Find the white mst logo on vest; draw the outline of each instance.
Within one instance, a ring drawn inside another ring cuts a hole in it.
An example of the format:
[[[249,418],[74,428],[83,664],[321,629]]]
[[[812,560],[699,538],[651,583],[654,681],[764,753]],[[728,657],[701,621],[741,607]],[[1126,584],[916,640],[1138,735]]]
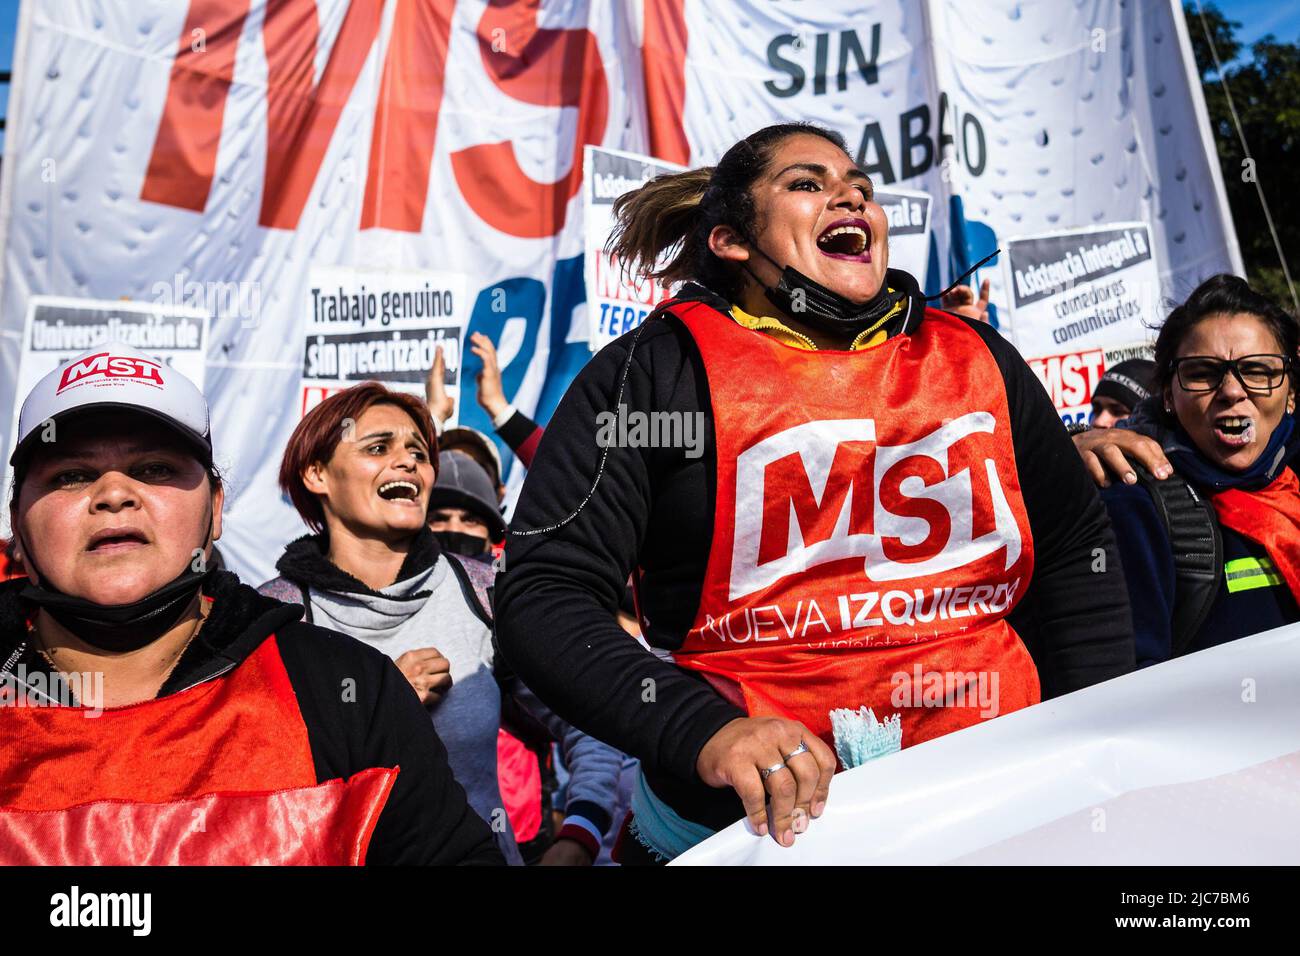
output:
[[[920,577],[963,567],[1005,548],[1005,568],[1009,570],[1021,554],[1021,535],[992,459],[983,459],[994,520],[993,531],[973,537],[974,498],[969,467],[950,474],[948,453],[954,444],[975,433],[993,433],[996,419],[988,412],[972,412],[947,422],[917,441],[897,446],[874,445],[873,468],[847,474],[843,471],[852,458],[839,454],[844,443],[875,443],[875,419],[821,420],[803,423],[760,441],[737,457],[735,526],[729,599],[735,600],[765,588],[784,577],[824,563],[851,557],[865,557],[865,576],[879,582]],[[933,532],[926,518],[892,513],[881,500],[881,481],[895,465],[910,458],[936,461],[943,477],[937,482],[912,473],[897,483],[898,493],[908,499],[929,499],[947,511],[951,530],[938,552],[921,560],[897,561],[887,556],[882,538],[898,539],[903,546],[916,547]],[[820,513],[840,502],[832,533],[824,539],[806,543],[794,496],[775,488],[770,495],[765,486],[770,465],[797,454],[815,501],[805,503]],[[781,527],[768,528],[769,553],[763,556],[764,520],[787,522],[783,554],[773,557],[769,550],[773,534],[781,534]],[[871,532],[858,531],[854,524],[863,499],[864,481],[869,479]]]

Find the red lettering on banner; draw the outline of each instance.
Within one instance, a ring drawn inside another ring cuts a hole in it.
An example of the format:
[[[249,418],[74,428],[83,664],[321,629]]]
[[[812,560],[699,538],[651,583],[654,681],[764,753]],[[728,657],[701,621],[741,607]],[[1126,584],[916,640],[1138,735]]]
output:
[[[850,516],[848,534],[871,534],[873,505],[871,477],[873,442],[847,441],[838,444],[820,500],[813,490],[800,452],[793,452],[767,464],[764,470],[762,526],[757,563],[761,565],[785,557],[788,552],[789,520],[792,508],[805,547],[832,537],[847,498],[851,497]]]
[[[1089,404],[1093,391],[1105,371],[1105,353],[1101,348],[1086,351],[1032,359],[1028,360],[1028,364],[1043,384],[1057,409],[1065,409]]]
[[[480,218],[500,231],[527,239],[555,235],[564,224],[568,203],[581,187],[581,147],[602,141],[608,116],[608,91],[596,38],[586,29],[541,29],[536,22],[541,0],[491,0],[477,28],[481,58],[492,82],[511,98],[544,107],[577,107],[577,131],[570,170],[556,182],[539,183],[521,171],[510,140],[474,146],[452,153],[452,168],[465,200]],[[267,155],[259,223],[269,228],[296,229],[341,115],[380,29],[384,0],[351,0],[318,84],[313,80],[320,29],[315,0],[267,0],[262,34],[267,58]],[[443,92],[455,0],[398,0],[376,107],[360,227],[419,232],[422,226]],[[213,179],[224,113],[249,0],[192,0],[169,83],[168,94],[140,198],[196,211],[205,209]],[[204,30],[206,51],[192,50],[192,35]]]
[[[122,378],[133,379],[161,386],[163,382],[160,372],[161,364],[153,361],[124,356],[114,356],[104,351],[67,366],[62,373],[56,395],[70,386],[93,376],[102,376],[106,378]]]
[[[511,140],[474,146],[452,153],[451,160],[456,181],[467,203],[482,220],[503,233],[523,238],[540,238],[555,235],[564,225],[568,203],[582,186],[581,147],[602,141],[608,114],[608,94],[604,71],[595,37],[585,29],[542,29],[536,24],[540,0],[491,0],[477,28],[481,56],[489,77],[507,95],[522,102],[551,107],[577,107],[577,133],[569,172],[553,183],[537,183],[520,168]]]
[[[881,546],[885,555],[892,561],[904,562],[923,561],[940,554],[950,541],[952,520],[947,508],[942,502],[922,497],[905,495],[901,486],[909,478],[918,478],[923,486],[935,486],[948,479],[941,464],[931,457],[913,456],[901,460],[887,470],[880,480],[879,496],[882,507],[893,514],[905,518],[917,518],[927,523],[929,530],[925,538],[916,545],[906,545],[899,537],[881,536]]]
[[[595,253],[596,295],[600,297],[640,303],[649,306],[654,306],[669,296],[667,287],[653,277],[627,271],[619,257],[607,254],[602,250]]]
[[[650,154],[680,165],[690,164],[690,149],[682,124],[685,113],[685,63],[688,41],[683,0],[645,0],[644,15],[643,73],[645,86],[650,138]]]
[[[192,0],[182,32],[179,51],[172,65],[167,97],[141,194],[141,199],[201,212],[205,208],[215,169],[227,97],[234,73],[236,51],[249,7],[249,0]],[[202,49],[194,50],[194,39],[203,36]]]
[[[420,232],[422,228],[444,84],[455,0],[399,0],[379,94],[360,229],[377,227],[409,232]]]
[[[303,417],[327,398],[344,390],[343,386],[332,387],[304,386],[303,390],[300,414]]]
[[[267,113],[267,159],[259,223],[270,228],[296,229],[339,119],[379,30],[384,0],[351,0],[318,85],[314,83],[315,55],[319,38],[319,25],[315,0],[267,0],[263,34],[268,64]]]
[[[351,0],[319,83],[314,83],[315,55],[320,32],[315,0],[267,0],[262,31],[267,60],[267,154],[259,223],[270,228],[296,228],[336,126],[379,29],[384,0]],[[202,212],[209,196],[238,41],[250,0],[193,0],[170,77],[168,96],[140,198]],[[204,29],[206,50],[192,50],[192,30]]]

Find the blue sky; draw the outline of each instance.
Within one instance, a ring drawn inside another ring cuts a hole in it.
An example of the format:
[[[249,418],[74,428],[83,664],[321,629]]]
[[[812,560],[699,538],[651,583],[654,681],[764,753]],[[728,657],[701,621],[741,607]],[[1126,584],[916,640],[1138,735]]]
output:
[[[1216,0],[1215,4],[1228,18],[1241,24],[1236,36],[1243,44],[1244,59],[1249,59],[1249,46],[1270,32],[1280,41],[1300,42],[1300,4],[1292,0]],[[1189,29],[1198,29],[1198,24],[1189,22]]]
[[[12,62],[14,35],[16,31],[18,0],[0,0],[0,71],[6,71],[10,69]],[[7,114],[8,84],[0,86],[0,116]],[[0,131],[0,149],[3,149],[4,134]]]
[[[1217,0],[1217,7],[1231,19],[1242,23],[1238,36],[1248,45],[1266,34],[1273,33],[1279,40],[1292,41],[1300,39],[1300,5],[1288,0]]]
[[[1242,24],[1238,35],[1246,47],[1264,35],[1272,33],[1281,40],[1294,41],[1300,40],[1300,4],[1294,0],[1213,0],[1229,18]],[[11,66],[19,0],[0,0],[0,70],[9,70]],[[7,111],[8,86],[0,86],[0,117]],[[0,149],[3,149],[3,133],[0,133]],[[1189,27],[1196,29],[1196,24],[1192,23]],[[186,0],[172,0],[178,3]]]

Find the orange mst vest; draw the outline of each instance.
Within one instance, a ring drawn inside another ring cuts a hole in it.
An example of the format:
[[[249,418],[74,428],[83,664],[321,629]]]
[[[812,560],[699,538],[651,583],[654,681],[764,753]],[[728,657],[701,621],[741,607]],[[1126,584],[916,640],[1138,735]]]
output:
[[[98,712],[87,707],[21,706],[10,699],[0,711],[0,864],[136,865],[141,864],[362,864],[372,833],[395,780],[397,769],[370,769],[347,779],[317,784],[307,731],[273,635],[234,670],[176,694]]]
[[[802,351],[745,328],[703,303],[679,303],[670,309],[692,334],[704,361],[716,434],[716,508],[711,549],[696,619],[674,661],[699,672],[751,714],[799,720],[832,744],[831,710],[870,707],[880,722],[898,713],[905,747],[1038,702],[1040,693],[1036,667],[1005,617],[1023,596],[1033,571],[1033,544],[1016,468],[1004,381],[994,359],[978,334],[955,317],[930,309],[917,329],[864,351]]]

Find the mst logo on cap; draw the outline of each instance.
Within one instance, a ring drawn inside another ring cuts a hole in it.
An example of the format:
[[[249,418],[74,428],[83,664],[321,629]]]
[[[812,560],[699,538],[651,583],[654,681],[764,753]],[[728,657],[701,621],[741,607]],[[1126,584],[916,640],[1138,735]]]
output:
[[[44,375],[25,398],[19,415],[17,443],[9,461],[16,467],[36,446],[51,439],[43,438],[45,423],[67,420],[96,409],[115,414],[128,412],[150,417],[170,427],[192,447],[204,465],[211,464],[212,447],[207,402],[199,389],[183,373],[156,358],[123,342],[110,340],[80,354]]]
[[[118,355],[105,351],[76,360],[66,366],[62,371],[56,393],[60,394],[69,387],[95,377],[132,380],[162,388],[161,363],[141,356]]]

